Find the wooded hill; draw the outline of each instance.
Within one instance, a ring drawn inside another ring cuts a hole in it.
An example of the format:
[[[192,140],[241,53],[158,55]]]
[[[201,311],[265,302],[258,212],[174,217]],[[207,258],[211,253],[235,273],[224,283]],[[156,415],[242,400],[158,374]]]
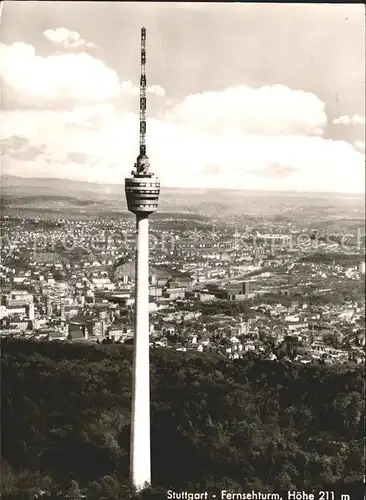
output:
[[[217,356],[153,349],[151,357],[151,407],[152,479],[154,488],[144,492],[143,498],[165,498],[167,488],[197,492],[221,490],[287,493],[288,489],[312,492],[324,490],[350,494],[353,500],[363,491],[364,387],[364,367],[303,365],[252,359],[233,361]],[[128,487],[129,428],[130,422],[132,349],[122,345],[86,345],[55,342],[36,342],[4,339],[1,348],[2,401],[1,414],[2,499],[31,499],[40,490],[47,492],[42,498],[75,498],[125,500],[137,498]]]

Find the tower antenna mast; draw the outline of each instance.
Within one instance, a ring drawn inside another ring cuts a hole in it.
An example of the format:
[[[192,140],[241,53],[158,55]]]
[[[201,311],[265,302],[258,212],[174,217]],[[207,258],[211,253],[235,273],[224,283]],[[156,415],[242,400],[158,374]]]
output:
[[[140,155],[146,155],[146,28],[143,27],[141,30],[141,64],[140,87]]]
[[[150,164],[146,152],[146,118],[147,96],[146,98],[147,90],[146,67],[146,28],[141,28],[141,46],[140,51],[141,63],[140,86],[140,100],[139,113],[140,111],[139,122],[140,131],[139,136],[139,153],[135,165],[135,171],[134,175],[141,176],[150,176],[149,170]]]

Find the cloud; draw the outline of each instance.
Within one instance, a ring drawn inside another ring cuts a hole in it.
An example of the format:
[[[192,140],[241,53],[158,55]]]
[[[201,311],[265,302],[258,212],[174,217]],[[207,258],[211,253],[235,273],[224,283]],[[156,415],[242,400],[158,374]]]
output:
[[[205,165],[201,168],[200,173],[202,173],[204,175],[215,175],[220,173],[220,169],[218,166],[211,164],[209,165]]]
[[[60,45],[66,48],[71,48],[83,46],[93,48],[95,47],[95,44],[91,42],[88,42],[81,37],[79,33],[75,31],[71,31],[65,28],[61,27],[56,29],[48,29],[43,32],[44,37],[53,43]]]
[[[71,152],[67,154],[67,159],[72,161],[72,162],[80,164],[84,164],[88,162],[89,157],[87,154],[83,153],[77,153]]]
[[[139,95],[139,87],[135,86],[130,80],[122,82],[121,86],[121,90],[122,94],[127,94],[136,96]]]
[[[350,125],[365,125],[366,121],[365,117],[357,114],[352,115],[354,116],[343,115],[333,120],[333,124],[337,124]]]
[[[133,158],[137,156],[138,138],[135,133],[138,122],[136,117],[128,115],[120,116],[116,114],[112,114],[110,108],[102,106],[79,106],[71,111],[55,111],[47,110],[8,112],[3,112],[0,118],[0,137],[3,141],[15,135],[27,138],[31,147],[37,147],[42,144],[47,145],[44,153],[32,167],[32,176],[62,177],[73,179],[82,179],[99,182],[104,178],[109,182],[114,183],[123,180],[124,168],[131,169],[133,165]],[[2,171],[25,176],[29,175],[29,166],[15,158],[2,158]],[[84,123],[95,119],[101,120],[98,127],[86,127]],[[127,163],[126,157],[131,162]]]
[[[22,42],[16,42],[11,45],[0,44],[0,73],[4,83],[21,106],[26,108],[26,103],[31,105],[61,107],[62,102],[78,101],[83,102],[110,100],[119,96],[137,96],[140,89],[130,81],[121,82],[116,72],[107,66],[102,61],[83,52],[61,54],[44,57],[37,55],[33,46]],[[164,89],[158,85],[152,85],[146,90],[151,94],[162,96],[166,95]],[[62,32],[58,39],[62,39]]]
[[[153,171],[161,177],[163,186],[252,189],[357,192],[363,191],[365,155],[351,144],[344,141],[336,141],[317,136],[307,136],[296,134],[271,135],[246,133],[234,128],[229,128],[218,135],[210,130],[202,131],[189,124],[175,123],[161,119],[149,119],[147,126],[148,130],[147,145]],[[50,111],[4,112],[0,120],[0,133],[2,137],[18,136],[27,138],[30,147],[36,148],[46,144],[46,149],[32,166],[32,176],[53,176],[107,183],[122,183],[131,170],[138,153],[138,115],[131,113],[120,113],[110,105],[79,106],[71,111]],[[3,172],[18,175],[30,175],[29,165],[16,158],[7,158],[3,163]],[[96,126],[86,126],[91,121],[95,121]]]
[[[344,191],[355,192],[362,190],[364,185],[364,155],[356,151],[351,144],[341,141],[334,141],[312,136],[308,137],[292,135],[274,136],[228,133],[220,137],[207,134],[200,134],[178,127],[174,130],[166,124],[149,124],[150,135],[149,150],[152,167],[157,168],[166,185],[252,189],[302,190],[317,191]],[[213,163],[218,167],[211,175],[201,175],[201,165]]]
[[[32,146],[30,142],[27,138],[20,136],[14,135],[1,140],[1,152],[2,160],[6,155],[6,157],[27,162],[32,161],[41,156],[46,150],[46,146],[41,144],[36,146]]]
[[[294,173],[296,173],[296,169],[293,167],[283,165],[275,163],[270,163],[263,168],[258,170],[254,170],[251,172],[255,175],[262,177],[276,179],[284,179]]]
[[[355,140],[353,144],[355,148],[356,149],[362,152],[365,152],[365,142],[360,140]]]
[[[287,190],[358,192],[364,188],[365,157],[360,140],[354,143],[322,137],[327,121],[323,103],[315,95],[279,86],[257,88],[237,87],[220,92],[211,92],[190,96],[170,108],[169,112],[158,119],[147,119],[147,146],[152,168],[161,177],[163,185],[167,186]],[[138,151],[138,114],[121,112],[111,103],[100,102],[92,105],[79,105],[69,110],[59,111],[55,110],[4,112],[0,120],[0,135],[5,138],[15,136],[26,138],[29,142],[28,147],[37,148],[46,144],[46,148],[33,166],[33,175],[58,176],[68,178],[110,183],[122,183],[133,167]],[[16,158],[7,158],[4,170],[20,175],[29,175],[29,167]],[[130,82],[119,84],[126,94],[138,93],[138,89]]]
[[[237,130],[243,133],[277,135],[288,134],[321,135],[327,124],[327,118],[324,110],[326,105],[314,94],[298,90],[294,90],[282,85],[263,86],[258,88],[252,88],[242,85],[219,92],[207,92],[188,96],[179,104],[171,110],[167,117],[172,123],[188,123],[196,129],[221,133],[228,130]]]
[[[116,113],[115,107],[111,104],[97,104],[99,105],[78,106],[74,108],[72,113],[69,116],[68,121],[71,126],[75,126],[77,127],[82,126],[84,127],[98,129],[102,127],[105,121],[114,117]]]
[[[129,80],[127,81],[122,82],[121,86],[121,90],[122,94],[127,94],[133,96],[138,96],[140,92],[140,91],[139,87],[135,85]],[[165,91],[161,86],[157,85],[147,86],[147,92],[151,94],[155,94],[156,96],[163,97],[165,96]]]
[[[158,96],[164,97],[165,95],[165,91],[161,86],[157,85],[152,85],[147,88],[147,91]]]
[[[120,90],[120,83],[116,72],[108,67],[101,61],[85,53],[55,55],[57,56],[42,57],[37,55],[33,46],[20,42],[16,42],[9,46],[0,43],[0,68],[2,77],[5,83],[21,96],[37,97],[43,100],[69,99],[92,100],[99,101],[117,96]]]
[[[2,143],[2,147],[5,148],[9,148],[13,150],[20,150],[28,145],[28,141],[26,138],[19,136],[15,135],[8,138],[7,139],[6,143]]]

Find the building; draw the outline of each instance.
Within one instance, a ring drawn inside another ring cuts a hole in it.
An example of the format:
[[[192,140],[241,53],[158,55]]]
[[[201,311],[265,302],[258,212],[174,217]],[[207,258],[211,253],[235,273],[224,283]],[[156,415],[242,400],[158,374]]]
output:
[[[29,304],[28,305],[28,318],[29,320],[33,321],[35,317],[34,306],[33,302]]]
[[[365,262],[363,261],[364,262],[360,262],[359,265],[359,273],[363,275],[365,274]]]
[[[27,306],[28,304],[33,302],[33,296],[26,291],[20,290],[15,290],[17,291],[12,291],[6,298],[6,305],[8,308],[15,307],[20,307]]]
[[[241,294],[229,294],[229,300],[234,301],[244,301],[246,299],[246,295],[239,293]]]
[[[244,281],[242,286],[242,290],[243,296],[244,294],[247,298],[249,296],[250,290],[250,286],[248,281]]]
[[[0,320],[7,316],[7,310],[6,306],[2,305],[0,307]]]
[[[179,298],[183,299],[185,296],[185,289],[183,288],[168,288],[163,291],[162,296],[171,300],[175,300]]]
[[[53,309],[51,300],[48,296],[46,302],[46,313],[48,317],[51,317],[52,315]]]

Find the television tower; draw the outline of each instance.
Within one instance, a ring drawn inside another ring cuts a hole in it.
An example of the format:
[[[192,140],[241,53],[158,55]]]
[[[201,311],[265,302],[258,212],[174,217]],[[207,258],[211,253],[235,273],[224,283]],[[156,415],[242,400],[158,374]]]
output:
[[[125,179],[125,191],[128,209],[136,215],[136,235],[135,290],[135,318],[133,370],[130,458],[130,478],[132,485],[139,490],[151,482],[150,416],[150,380],[149,357],[149,229],[148,216],[157,209],[160,190],[160,181],[150,170],[149,160],[146,153],[146,28],[141,28],[141,64],[140,87],[140,127],[139,154],[130,177]]]

